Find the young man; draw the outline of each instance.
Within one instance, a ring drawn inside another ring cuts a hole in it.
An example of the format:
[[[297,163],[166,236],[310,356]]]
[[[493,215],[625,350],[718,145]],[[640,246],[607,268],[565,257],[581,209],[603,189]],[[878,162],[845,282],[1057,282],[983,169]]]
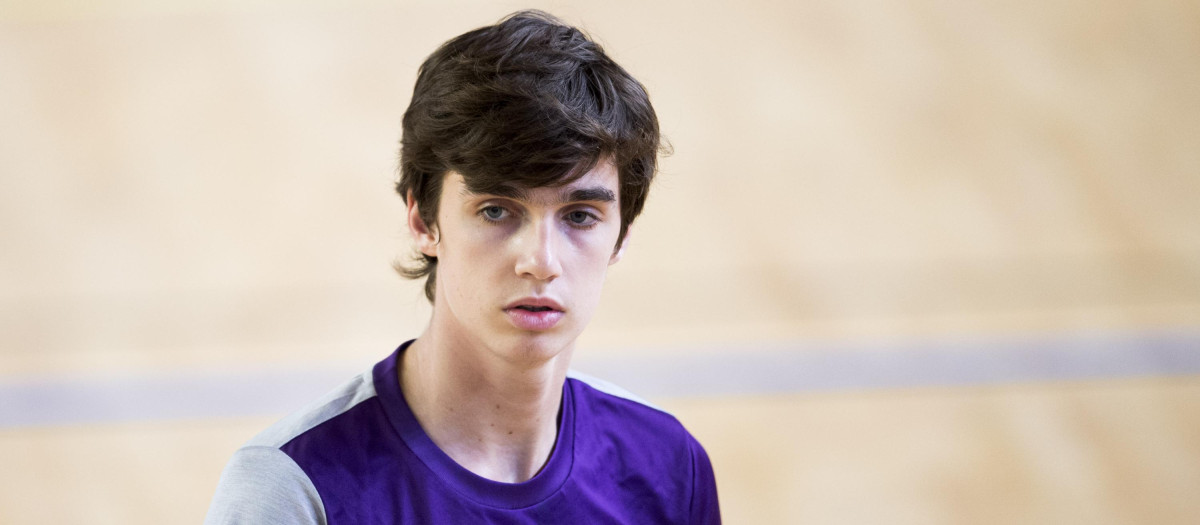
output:
[[[466,33],[444,44],[423,63],[403,125],[399,190],[408,205],[408,222],[420,254],[416,267],[400,268],[409,277],[424,277],[433,312],[428,328],[374,367],[306,409],[284,419],[240,448],[224,471],[207,523],[719,523],[719,515],[713,471],[705,452],[675,418],[613,386],[567,371],[576,339],[594,313],[608,266],[621,259],[632,221],[640,213],[654,172],[660,143],[657,120],[644,88],[582,33],[541,12],[519,12],[494,25]]]

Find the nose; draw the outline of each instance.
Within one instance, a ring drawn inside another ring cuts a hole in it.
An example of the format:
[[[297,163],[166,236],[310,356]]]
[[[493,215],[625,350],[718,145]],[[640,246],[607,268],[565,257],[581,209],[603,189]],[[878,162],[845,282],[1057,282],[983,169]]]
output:
[[[521,233],[516,241],[517,259],[515,270],[518,276],[531,278],[542,281],[551,281],[563,273],[559,257],[553,220],[534,220],[523,225]]]

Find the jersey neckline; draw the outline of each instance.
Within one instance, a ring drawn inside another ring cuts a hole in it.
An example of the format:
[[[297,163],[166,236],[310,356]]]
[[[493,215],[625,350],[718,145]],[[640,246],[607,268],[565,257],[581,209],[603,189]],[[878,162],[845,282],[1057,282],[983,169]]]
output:
[[[421,462],[438,479],[456,491],[481,504],[499,508],[514,509],[535,505],[553,495],[565,482],[569,476],[574,458],[575,409],[569,381],[564,381],[561,405],[561,416],[555,444],[550,457],[542,469],[530,480],[519,483],[508,483],[491,480],[478,475],[461,466],[436,446],[417,421],[405,399],[399,384],[398,366],[400,357],[414,340],[410,340],[399,346],[394,353],[373,368],[373,381],[386,415],[397,435]]]

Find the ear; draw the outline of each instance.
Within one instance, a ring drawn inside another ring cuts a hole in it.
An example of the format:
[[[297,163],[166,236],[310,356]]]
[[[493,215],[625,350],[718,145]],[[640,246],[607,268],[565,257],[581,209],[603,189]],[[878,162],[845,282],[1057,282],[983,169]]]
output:
[[[423,254],[432,257],[437,257],[438,241],[439,241],[436,226],[431,228],[421,217],[419,211],[419,203],[414,199],[412,191],[410,189],[406,195],[408,227],[416,242],[418,250]]]
[[[612,265],[618,262],[622,257],[625,250],[628,245],[632,232],[632,224],[630,224],[620,244],[613,253],[610,258],[609,265]]]

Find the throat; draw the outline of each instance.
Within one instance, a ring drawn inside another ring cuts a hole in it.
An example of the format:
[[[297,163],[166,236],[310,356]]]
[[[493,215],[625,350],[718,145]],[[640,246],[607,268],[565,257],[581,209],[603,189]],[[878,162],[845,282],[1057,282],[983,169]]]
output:
[[[557,440],[565,379],[565,361],[557,366],[530,368],[513,368],[504,362],[486,359],[487,352],[466,352],[463,347],[438,345],[429,339],[418,338],[402,355],[398,372],[402,392],[417,422],[435,445],[460,466],[478,475],[491,480],[512,483],[528,481],[545,466],[552,454]]]

